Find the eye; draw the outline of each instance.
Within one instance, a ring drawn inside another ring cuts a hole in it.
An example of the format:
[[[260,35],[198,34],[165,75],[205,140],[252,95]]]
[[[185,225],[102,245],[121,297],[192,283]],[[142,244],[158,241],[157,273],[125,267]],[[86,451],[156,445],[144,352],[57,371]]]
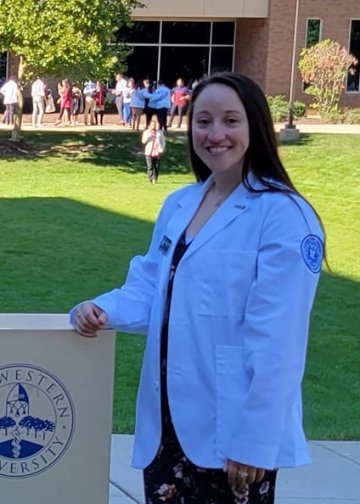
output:
[[[200,126],[207,126],[205,125],[209,124],[210,120],[206,118],[199,118],[196,120],[196,124]]]
[[[240,122],[239,119],[231,117],[230,118],[226,118],[225,120],[226,124],[231,125],[229,126],[236,125]]]

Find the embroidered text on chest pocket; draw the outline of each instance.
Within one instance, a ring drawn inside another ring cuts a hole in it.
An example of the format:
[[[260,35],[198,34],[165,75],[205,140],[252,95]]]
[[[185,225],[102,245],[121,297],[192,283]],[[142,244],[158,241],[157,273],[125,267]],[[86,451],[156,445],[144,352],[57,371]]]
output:
[[[247,299],[251,286],[256,274],[256,267],[257,251],[229,250],[219,250],[213,249],[206,252],[206,259],[202,265],[203,276],[200,287],[200,295],[199,312],[201,315],[231,317],[243,318]]]

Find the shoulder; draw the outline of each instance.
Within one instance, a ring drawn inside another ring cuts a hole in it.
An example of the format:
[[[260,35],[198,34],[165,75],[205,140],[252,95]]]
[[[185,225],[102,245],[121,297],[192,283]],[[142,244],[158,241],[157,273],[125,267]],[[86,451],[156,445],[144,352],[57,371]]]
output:
[[[272,192],[267,191],[261,194],[261,198],[266,209],[267,219],[275,219],[279,224],[283,222],[288,227],[296,226],[299,229],[306,230],[310,233],[314,233],[322,236],[323,234],[319,218],[311,204],[300,194],[283,190]]]

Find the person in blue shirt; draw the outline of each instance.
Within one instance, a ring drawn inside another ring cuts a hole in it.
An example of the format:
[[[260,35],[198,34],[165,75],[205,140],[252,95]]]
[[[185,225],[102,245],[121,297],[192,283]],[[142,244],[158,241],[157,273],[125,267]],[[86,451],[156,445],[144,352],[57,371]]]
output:
[[[152,92],[150,92],[145,88],[143,93],[145,98],[149,99],[148,105],[149,109],[152,109],[156,114],[158,121],[160,130],[167,131],[167,114],[171,106],[171,92],[169,88],[162,82],[164,81],[159,80],[156,89]]]
[[[131,260],[126,281],[122,286],[76,306],[71,312],[70,320],[77,332],[86,337],[94,337],[99,329],[109,326],[125,332],[146,334],[147,338],[137,402],[136,424],[133,465],[144,470],[145,503],[150,504],[170,503],[233,504],[273,504],[277,471],[283,467],[294,467],[310,463],[308,448],[302,425],[302,405],[301,386],[305,365],[310,316],[324,256],[324,234],[318,214],[294,186],[279,157],[271,115],[263,92],[252,80],[243,75],[224,72],[202,80],[193,91],[189,106],[188,140],[190,160],[197,182],[174,192],[166,200],[157,219],[148,252]]]
[[[132,129],[139,132],[140,126],[141,117],[144,111],[145,105],[145,99],[142,85],[141,81],[138,81],[135,87],[135,89],[131,96],[131,100],[130,104],[132,115]]]

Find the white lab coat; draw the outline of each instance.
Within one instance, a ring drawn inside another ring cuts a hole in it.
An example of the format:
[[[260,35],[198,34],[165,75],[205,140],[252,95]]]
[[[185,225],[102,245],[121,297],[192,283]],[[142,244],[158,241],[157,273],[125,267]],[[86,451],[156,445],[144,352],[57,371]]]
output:
[[[301,252],[304,237],[315,235],[323,239],[321,227],[312,209],[302,198],[281,193],[252,193],[240,184],[204,226],[190,245],[178,266],[174,282],[169,325],[167,382],[170,410],[179,441],[187,457],[198,466],[221,469],[229,459],[267,469],[296,466],[310,462],[302,425],[301,383],[304,370],[310,315],[319,274],[310,270]],[[92,300],[108,313],[110,325],[122,331],[148,334],[137,402],[137,413],[133,465],[141,469],[151,463],[158,449],[161,437],[160,396],[160,338],[172,253],[181,234],[188,225],[212,181],[211,177],[204,183],[193,184],[169,196],[159,215],[148,254],[132,259],[126,282],[123,286]]]

